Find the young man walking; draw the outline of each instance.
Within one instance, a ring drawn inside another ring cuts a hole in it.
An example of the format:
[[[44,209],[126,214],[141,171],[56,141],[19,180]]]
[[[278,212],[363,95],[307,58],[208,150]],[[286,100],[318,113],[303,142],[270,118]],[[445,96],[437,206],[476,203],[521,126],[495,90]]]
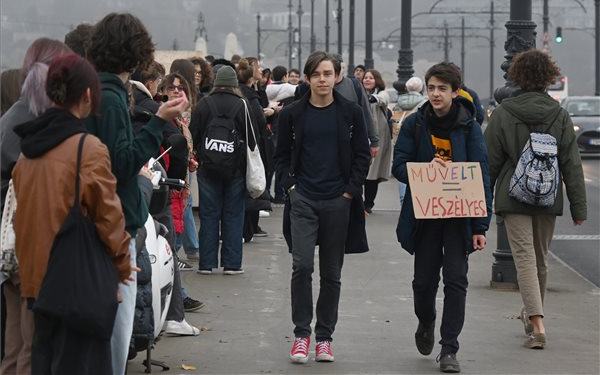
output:
[[[292,319],[294,326],[295,339],[290,356],[292,362],[307,363],[313,314],[312,277],[314,266],[315,245],[319,244],[320,289],[316,309],[316,361],[332,362],[334,358],[330,344],[337,320],[341,281],[341,273],[348,233],[364,232],[364,216],[362,210],[362,185],[369,169],[370,154],[365,122],[359,106],[345,99],[333,89],[341,68],[339,62],[326,52],[318,51],[309,55],[304,68],[305,81],[309,83],[310,89],[302,98],[281,110],[279,122],[278,145],[275,156],[277,167],[290,171],[284,185],[288,193],[290,207],[289,218],[293,264],[291,284]],[[349,228],[350,223],[358,223],[355,227]],[[355,252],[366,251],[366,235],[364,249]],[[357,212],[360,219],[354,218]]]
[[[492,210],[491,205],[492,201],[488,170],[487,153],[479,124],[475,122],[473,104],[458,94],[461,84],[460,70],[453,63],[443,62],[430,67],[425,77],[429,101],[424,104],[404,121],[395,147],[392,171],[395,177],[403,183],[408,183],[407,162],[430,162],[446,166],[451,162],[479,162],[481,167],[488,216],[475,218],[454,218],[423,220],[415,220],[411,196],[411,188],[407,189],[397,228],[397,234],[403,248],[415,256],[413,287],[415,313],[419,322],[415,337],[417,349],[422,355],[428,355],[433,351],[436,314],[436,296],[442,270],[444,286],[444,298],[441,328],[441,351],[437,359],[442,372],[461,372],[456,355],[459,349],[458,337],[463,327],[465,310],[467,286],[468,255],[473,251],[483,249],[486,243],[485,234],[489,226]]]

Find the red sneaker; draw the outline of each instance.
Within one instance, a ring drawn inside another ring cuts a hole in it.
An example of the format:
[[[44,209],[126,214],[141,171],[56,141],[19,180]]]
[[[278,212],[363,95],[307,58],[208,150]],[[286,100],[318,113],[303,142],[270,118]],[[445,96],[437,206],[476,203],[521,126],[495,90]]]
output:
[[[290,354],[290,358],[292,362],[299,363],[306,363],[308,360],[308,353],[310,342],[310,337],[296,337]]]
[[[329,341],[318,341],[316,345],[316,356],[315,360],[318,362],[332,362],[334,361],[334,357],[332,353],[331,346],[331,342]]]

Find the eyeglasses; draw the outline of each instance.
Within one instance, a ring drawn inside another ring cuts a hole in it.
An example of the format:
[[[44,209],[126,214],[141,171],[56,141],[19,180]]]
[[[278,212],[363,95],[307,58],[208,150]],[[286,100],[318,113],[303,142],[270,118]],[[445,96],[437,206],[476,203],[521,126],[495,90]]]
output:
[[[184,90],[184,86],[182,85],[169,85],[168,87],[167,85],[167,90],[170,91],[175,91],[177,89],[178,91],[182,91]]]
[[[202,76],[202,72],[200,71],[195,71],[195,76]]]

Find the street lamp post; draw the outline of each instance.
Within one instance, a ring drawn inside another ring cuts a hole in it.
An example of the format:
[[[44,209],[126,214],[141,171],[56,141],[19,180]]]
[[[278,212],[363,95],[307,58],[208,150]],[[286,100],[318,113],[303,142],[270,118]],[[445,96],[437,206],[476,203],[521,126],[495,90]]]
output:
[[[493,0],[492,0],[490,6],[490,66],[490,73],[489,80],[490,78],[489,93],[489,106],[493,106],[494,102],[493,97],[494,91],[494,47],[495,49],[494,32],[495,23],[494,14],[494,4]]]
[[[298,70],[302,72],[302,64],[302,34],[301,21],[303,13],[304,13],[302,9],[302,3],[301,5],[302,0],[298,0],[298,8],[297,12],[298,20]]]
[[[413,65],[413,52],[411,49],[411,4],[412,0],[402,0],[401,13],[401,44],[400,49],[398,52],[398,69],[396,70],[398,79],[392,84],[398,93],[406,93],[405,82],[411,78],[414,72]]]
[[[289,70],[292,66],[292,58],[293,38],[292,15],[292,10],[293,6],[292,4],[292,0],[289,0],[288,5],[288,68]]]
[[[260,13],[257,13],[256,17],[257,21],[257,58],[261,59],[260,58],[261,50],[261,35],[260,20],[261,18]]]
[[[600,0],[595,0],[595,95],[600,97]]]
[[[329,36],[330,29],[329,18],[329,0],[326,0],[325,22],[325,51],[329,53],[329,41],[330,43]]]
[[[342,41],[343,28],[342,27],[342,14],[343,10],[342,7],[342,0],[338,0],[338,5],[336,17],[338,29],[338,46],[337,51],[339,55],[342,55],[343,50]]]
[[[311,28],[310,47],[310,51],[311,53],[315,51],[316,47],[316,39],[314,31],[314,1],[316,0],[311,0]]]
[[[365,10],[366,20],[366,26],[365,37],[366,41],[365,46],[365,66],[368,70],[374,68],[373,51],[373,0],[366,0]]]
[[[506,98],[510,97],[517,89],[508,75],[508,70],[512,62],[513,57],[520,52],[535,48],[536,34],[535,30],[536,25],[532,20],[532,0],[511,0],[510,5],[510,20],[506,23],[507,35],[507,40],[505,44],[506,60],[502,63],[501,68],[504,72],[505,86],[498,88],[495,92],[495,99],[499,104]],[[516,271],[509,242],[507,237],[505,224],[501,217],[497,215],[497,249],[493,252],[494,260],[492,267],[491,288],[515,289],[518,288]]]
[[[354,38],[355,16],[355,0],[349,0],[349,34],[348,57],[348,73],[347,71],[348,76],[353,76],[354,68]]]

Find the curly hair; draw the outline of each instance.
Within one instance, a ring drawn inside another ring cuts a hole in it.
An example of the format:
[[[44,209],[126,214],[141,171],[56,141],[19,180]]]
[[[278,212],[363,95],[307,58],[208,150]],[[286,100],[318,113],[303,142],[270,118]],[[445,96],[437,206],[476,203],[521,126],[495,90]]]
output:
[[[195,78],[195,69],[194,65],[190,60],[186,59],[176,59],[172,61],[170,68],[170,73],[177,73],[183,77],[187,84],[189,89],[186,94],[193,108],[198,99],[198,90],[194,83],[195,83],[194,76]]]
[[[93,31],[93,25],[85,23],[80,23],[76,28],[65,35],[64,43],[72,49],[76,53],[83,57],[87,57],[87,51],[91,42],[91,38]]]
[[[535,49],[531,49],[520,53],[515,56],[508,71],[509,76],[517,86],[526,91],[543,91],[554,82],[561,74],[560,69],[552,58],[545,52]]]
[[[88,51],[88,57],[94,64],[99,72],[107,72],[117,74],[125,72],[132,72],[138,67],[143,70],[154,58],[153,54],[155,49],[150,35],[141,21],[136,17],[129,13],[117,14],[119,13],[110,13],[95,25]]]
[[[189,60],[195,65],[200,66],[202,76],[202,80],[200,84],[199,90],[202,92],[206,92],[210,91],[214,77],[213,76],[213,71],[211,65],[204,59],[200,57],[193,57]]]

